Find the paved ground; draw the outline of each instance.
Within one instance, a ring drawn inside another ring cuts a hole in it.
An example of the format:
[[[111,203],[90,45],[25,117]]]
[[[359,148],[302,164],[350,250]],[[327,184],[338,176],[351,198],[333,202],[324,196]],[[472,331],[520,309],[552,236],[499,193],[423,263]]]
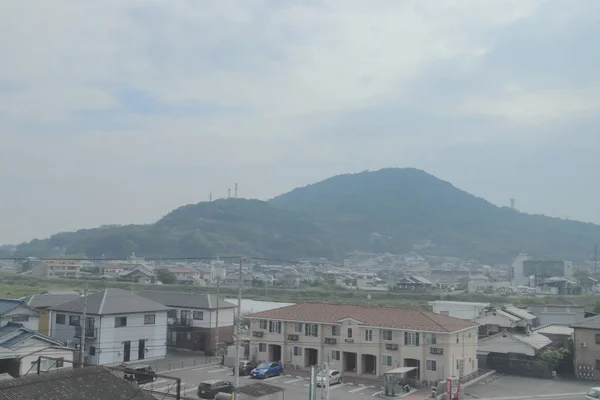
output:
[[[580,400],[584,398],[585,394],[593,384],[589,382],[557,380],[540,379],[501,375],[496,374],[489,379],[486,379],[465,389],[463,398],[466,400],[525,400],[529,399],[544,400]]]
[[[160,374],[165,374],[170,372],[170,371],[193,367],[196,367],[220,362],[220,357],[207,357],[201,352],[197,352],[174,350],[169,349],[167,356],[165,359],[136,361],[130,364],[133,365],[138,365],[142,364],[147,365],[151,365],[156,372]]]

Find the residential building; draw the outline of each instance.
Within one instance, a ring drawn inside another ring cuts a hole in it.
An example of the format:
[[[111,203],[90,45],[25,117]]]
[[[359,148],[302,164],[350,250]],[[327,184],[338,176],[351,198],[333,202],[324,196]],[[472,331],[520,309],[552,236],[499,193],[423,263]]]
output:
[[[32,330],[37,331],[39,327],[39,312],[25,303],[25,301],[17,299],[0,299],[0,327],[4,326],[10,322],[23,324],[24,327]]]
[[[119,273],[119,279],[128,281],[135,282],[139,284],[152,284],[156,282],[156,277],[155,272],[151,269],[143,265],[139,265],[130,270]]]
[[[506,331],[513,332],[526,333],[527,330],[531,330],[538,326],[537,317],[526,310],[518,308],[512,305],[488,308],[477,320],[480,326],[479,328],[480,336],[487,336],[492,335]]]
[[[247,315],[250,322],[250,356],[256,359],[289,362],[305,367],[328,361],[331,367],[344,372],[379,376],[387,371],[400,367],[414,367],[420,379],[434,381],[454,375],[465,376],[477,370],[476,352],[477,348],[477,325],[472,322],[417,309],[407,309],[392,307],[377,307],[336,304],[321,304],[305,303]]]
[[[534,332],[541,334],[545,336],[551,340],[554,347],[561,348],[570,348],[570,342],[572,339],[574,330],[569,325],[561,324],[548,324],[535,328]]]
[[[529,306],[528,311],[537,317],[540,325],[557,324],[564,324],[569,325],[585,320],[585,307],[581,306],[567,305],[540,305],[538,306]]]
[[[121,289],[105,289],[57,306],[50,307],[50,331],[52,337],[72,344],[79,343],[83,334],[85,341],[85,363],[89,365],[101,365],[140,360],[162,358],[166,356],[167,326],[167,314],[168,308],[163,305]],[[81,320],[85,308],[87,315],[86,321]]]
[[[165,268],[166,270],[174,275],[178,283],[187,283],[199,281],[201,279],[201,275],[199,271],[190,268],[176,267]]]
[[[74,291],[70,291],[68,292],[47,292],[26,297],[22,299],[28,306],[33,308],[38,311],[39,319],[38,330],[41,334],[48,335],[50,334],[49,327],[50,327],[49,320],[49,308],[61,304],[74,300],[80,297],[80,294]]]
[[[219,343],[231,343],[234,332],[234,313],[235,305],[219,299],[213,295],[197,293],[189,293],[162,291],[141,291],[138,295],[168,307],[167,332],[167,344],[172,347],[188,349],[189,350],[210,352],[217,348],[217,333]],[[218,328],[217,325],[217,312],[218,314]]]
[[[31,270],[32,275],[46,278],[65,277],[72,277],[76,278],[80,276],[81,263],[76,260],[69,260],[65,259],[63,260],[42,260],[34,265]]]
[[[573,357],[576,378],[584,379],[596,380],[600,379],[600,315],[588,318],[582,321],[572,324],[573,332]]]
[[[101,267],[102,272],[106,275],[117,276],[126,271],[125,266],[122,264],[106,264]]]
[[[480,338],[478,344],[478,354],[493,357],[513,355],[517,354],[524,358],[523,356],[535,357],[539,351],[551,345],[552,340],[545,336],[537,332],[518,333],[516,332],[506,331],[500,333]]]
[[[484,314],[486,309],[490,307],[490,303],[467,302],[457,301],[443,301],[439,300],[427,303],[431,306],[434,313],[467,320],[475,321]]]
[[[490,278],[482,274],[479,274],[468,277],[467,286],[467,290],[469,293],[484,292],[490,283]]]
[[[30,374],[19,379],[5,380],[0,381],[0,400],[31,400],[35,399],[54,400],[80,400],[84,399],[105,400],[156,400],[154,396],[141,390],[138,386],[124,379],[105,367],[87,367],[89,368],[67,369],[67,368],[42,374]]]
[[[405,276],[395,283],[395,285],[393,288],[394,291],[425,291],[431,289],[433,285],[432,282],[425,278],[420,276]]]
[[[0,373],[7,373],[14,377],[24,376],[30,371],[38,368],[37,364],[39,357],[53,357],[55,361],[47,359],[41,360],[39,367],[42,372],[46,372],[51,369],[64,368],[72,368],[72,363],[74,358],[73,349],[67,348],[64,343],[60,341],[39,333],[34,330],[26,328],[22,324],[9,322],[7,325],[0,327]]]

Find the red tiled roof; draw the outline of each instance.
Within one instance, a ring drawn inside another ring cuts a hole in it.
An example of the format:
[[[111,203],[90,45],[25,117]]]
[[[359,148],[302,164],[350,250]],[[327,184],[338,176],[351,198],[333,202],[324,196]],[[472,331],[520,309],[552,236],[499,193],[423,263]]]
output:
[[[303,303],[248,315],[247,318],[262,319],[271,319],[334,324],[346,318],[352,318],[368,326],[419,331],[440,332],[453,332],[478,326],[473,322],[418,309],[390,307],[361,306],[342,304],[312,303]]]

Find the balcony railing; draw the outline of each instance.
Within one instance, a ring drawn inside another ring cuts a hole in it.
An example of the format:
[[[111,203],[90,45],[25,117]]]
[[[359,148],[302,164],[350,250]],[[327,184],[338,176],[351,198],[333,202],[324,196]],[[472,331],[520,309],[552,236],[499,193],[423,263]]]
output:
[[[325,344],[328,344],[333,345],[337,344],[337,339],[335,338],[325,338]]]
[[[288,334],[287,336],[288,340],[293,341],[298,341],[299,339],[299,335],[297,334]]]
[[[85,333],[85,337],[88,338],[96,338],[97,336],[97,328],[87,327],[86,326]],[[81,338],[82,333],[82,329],[80,326],[76,326],[75,329],[75,333],[74,337],[79,338]]]
[[[192,318],[175,318],[172,317],[168,318],[168,323],[169,325],[180,326],[192,326]]]

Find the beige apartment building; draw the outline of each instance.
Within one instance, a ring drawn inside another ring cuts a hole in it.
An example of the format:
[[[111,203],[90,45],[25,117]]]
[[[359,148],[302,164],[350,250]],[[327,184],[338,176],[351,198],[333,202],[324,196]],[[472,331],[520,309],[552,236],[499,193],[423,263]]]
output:
[[[465,376],[477,370],[477,359],[478,327],[476,323],[418,309],[327,304],[304,303],[252,314],[247,316],[250,321],[250,357],[263,361],[279,361],[306,367],[320,364],[325,361],[330,362],[330,367],[344,372],[379,376],[386,372],[399,367],[414,367],[420,380],[436,381],[451,376]]]
[[[573,354],[575,373],[576,377],[583,379],[596,380],[600,379],[600,316],[596,316],[587,318],[570,326],[573,330],[573,342],[574,354]]]

